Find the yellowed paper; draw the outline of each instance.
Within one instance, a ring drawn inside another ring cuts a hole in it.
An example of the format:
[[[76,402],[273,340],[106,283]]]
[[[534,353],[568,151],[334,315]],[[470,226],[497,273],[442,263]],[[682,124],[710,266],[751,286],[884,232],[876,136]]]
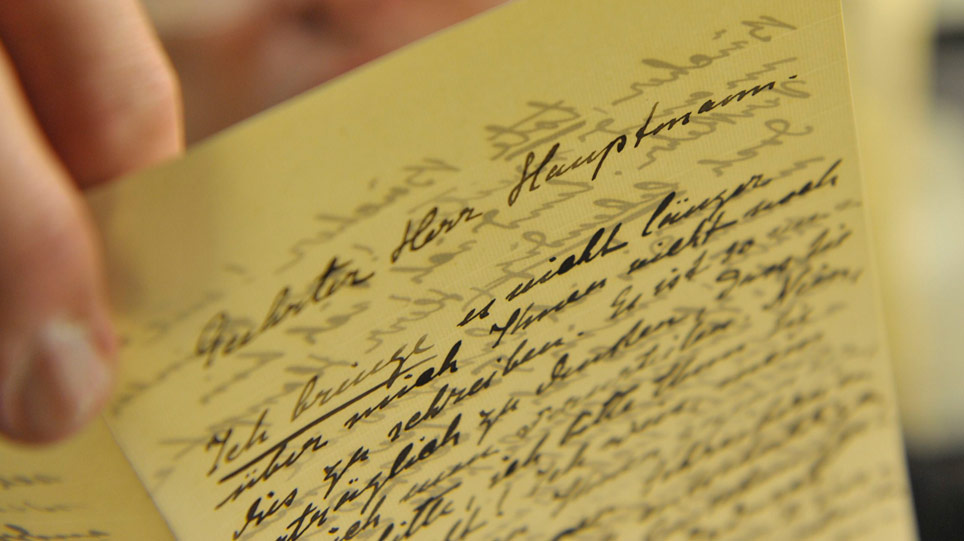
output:
[[[371,66],[205,145],[183,160],[111,187],[91,198],[109,248],[112,285],[124,340],[122,384],[106,420],[175,534],[181,539],[532,539],[912,539],[913,534],[902,455],[869,255],[838,2],[531,0],[515,3]]]
[[[131,540],[160,541],[173,539],[162,519],[102,421],[98,421],[72,441],[44,449],[21,447],[0,441],[0,540],[35,541],[62,539],[91,540]]]

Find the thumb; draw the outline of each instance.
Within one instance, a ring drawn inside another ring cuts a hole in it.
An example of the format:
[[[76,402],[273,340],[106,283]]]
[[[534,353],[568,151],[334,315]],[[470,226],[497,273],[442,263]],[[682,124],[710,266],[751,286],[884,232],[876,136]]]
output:
[[[41,2],[0,2],[0,186],[0,432],[21,441],[40,442],[62,438],[85,424],[106,402],[113,377],[115,348],[104,284],[97,233],[77,185],[88,186],[174,155],[181,147],[179,111],[175,80],[149,24],[136,0],[45,0]]]
[[[112,381],[114,345],[104,294],[94,229],[80,195],[43,136],[22,93],[6,52],[0,50],[0,118],[5,118],[0,134],[0,431],[16,439],[36,442],[57,439],[79,428],[97,412],[106,399]]]

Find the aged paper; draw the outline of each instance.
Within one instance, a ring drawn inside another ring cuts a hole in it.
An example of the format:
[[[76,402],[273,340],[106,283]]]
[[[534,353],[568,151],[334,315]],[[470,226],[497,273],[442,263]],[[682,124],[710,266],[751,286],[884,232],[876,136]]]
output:
[[[98,421],[70,442],[43,449],[20,447],[0,441],[0,541],[85,540],[121,540],[168,541],[173,539],[164,522],[102,421]]]
[[[838,1],[532,0],[514,3],[351,75],[201,147],[183,160],[113,186],[91,197],[107,242],[123,344],[124,374],[105,419],[176,536],[183,539],[569,540],[632,539],[912,539],[913,524],[869,254]]]

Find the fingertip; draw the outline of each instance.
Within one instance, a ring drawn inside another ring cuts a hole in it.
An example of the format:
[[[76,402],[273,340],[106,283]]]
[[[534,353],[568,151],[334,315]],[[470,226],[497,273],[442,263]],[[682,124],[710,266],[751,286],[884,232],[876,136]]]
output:
[[[180,153],[184,145],[181,97],[179,81],[145,13],[136,0],[56,0],[42,2],[0,3],[0,38],[18,72],[19,82],[29,99],[33,112],[59,159],[79,186],[88,187],[163,161]]]
[[[141,62],[137,75],[115,76],[112,81],[105,77],[110,89],[89,90],[90,97],[88,106],[81,110],[42,121],[56,150],[74,179],[80,186],[86,188],[162,162],[179,155],[184,150],[184,133],[180,86],[176,75],[166,58],[158,53],[149,61]]]

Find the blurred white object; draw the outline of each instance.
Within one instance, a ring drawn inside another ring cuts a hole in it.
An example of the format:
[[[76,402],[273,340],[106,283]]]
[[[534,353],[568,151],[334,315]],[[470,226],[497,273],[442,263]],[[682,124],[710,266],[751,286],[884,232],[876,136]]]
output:
[[[876,240],[891,351],[908,447],[918,455],[964,450],[964,320],[964,239],[964,127],[960,114],[936,109],[933,101],[931,64],[937,9],[964,14],[961,2],[928,0],[845,0],[850,56],[861,149]]]

